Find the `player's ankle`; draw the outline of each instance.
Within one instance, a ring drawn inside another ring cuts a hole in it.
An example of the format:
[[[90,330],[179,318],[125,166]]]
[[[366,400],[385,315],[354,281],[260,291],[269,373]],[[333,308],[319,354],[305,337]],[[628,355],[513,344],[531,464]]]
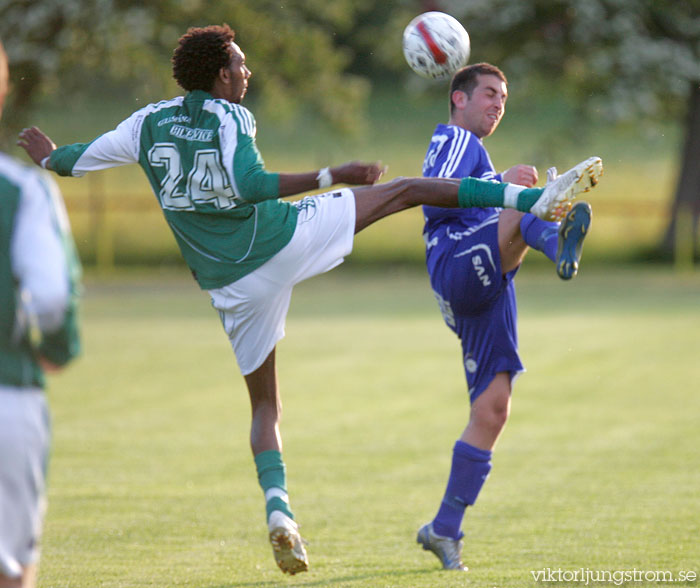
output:
[[[529,212],[541,196],[544,190],[543,188],[525,188],[518,194],[517,199],[516,209],[522,212]]]

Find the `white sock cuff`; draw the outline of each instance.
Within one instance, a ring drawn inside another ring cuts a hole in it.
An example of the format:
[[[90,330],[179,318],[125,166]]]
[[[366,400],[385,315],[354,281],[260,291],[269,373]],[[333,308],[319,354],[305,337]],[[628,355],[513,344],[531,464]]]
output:
[[[284,513],[278,510],[273,510],[270,514],[268,522],[268,528],[271,532],[276,529],[283,528],[289,529],[294,532],[297,532],[298,526],[295,521]]]
[[[508,208],[517,209],[517,204],[518,196],[525,187],[520,185],[507,183],[505,187],[504,192],[504,207]]]
[[[266,502],[271,500],[273,498],[279,498],[287,504],[289,504],[289,500],[287,492],[280,488],[276,487],[272,487],[265,491],[265,498]]]

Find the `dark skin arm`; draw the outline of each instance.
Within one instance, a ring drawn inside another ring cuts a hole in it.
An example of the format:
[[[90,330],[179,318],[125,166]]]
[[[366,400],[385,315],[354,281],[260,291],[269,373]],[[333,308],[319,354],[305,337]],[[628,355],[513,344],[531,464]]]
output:
[[[330,169],[333,184],[362,185],[373,184],[380,179],[386,168],[379,163],[366,164],[359,162],[350,162]],[[317,177],[318,171],[294,174],[286,173],[279,173],[279,197],[289,196],[317,189],[319,188]]]

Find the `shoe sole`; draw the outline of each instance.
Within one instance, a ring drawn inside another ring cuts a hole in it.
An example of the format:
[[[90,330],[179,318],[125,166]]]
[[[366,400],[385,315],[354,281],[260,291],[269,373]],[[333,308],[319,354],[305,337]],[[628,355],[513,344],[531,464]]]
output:
[[[271,531],[269,536],[273,551],[274,556],[278,566],[282,572],[294,575],[297,573],[307,571],[309,566],[306,552],[303,545],[303,541],[299,535],[286,528],[276,528]]]
[[[545,219],[551,221],[561,221],[571,209],[573,205],[573,201],[579,194],[587,192],[597,185],[603,173],[603,169],[602,160],[598,157],[592,157],[581,163],[564,174],[563,176],[572,172],[574,176],[568,186],[553,199],[548,208]]]
[[[585,202],[577,202],[567,214],[560,228],[556,269],[558,276],[564,280],[569,280],[577,275],[584,240],[590,228],[592,217],[592,210],[589,204]]]

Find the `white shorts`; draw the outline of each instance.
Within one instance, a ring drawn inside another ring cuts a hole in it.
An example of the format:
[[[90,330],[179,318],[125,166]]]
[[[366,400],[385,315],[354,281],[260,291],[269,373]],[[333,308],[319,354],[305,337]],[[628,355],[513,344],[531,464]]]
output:
[[[285,322],[294,285],[306,279],[325,272],[339,265],[352,250],[355,224],[355,201],[353,192],[348,188],[319,195],[307,197],[295,203],[299,210],[296,229],[289,243],[273,257],[260,267],[237,281],[221,288],[209,290],[213,305],[219,312],[222,323],[232,345],[241,373],[246,376],[256,370],[264,361],[285,333]]]
[[[46,474],[50,441],[50,429],[49,416],[45,394],[38,388],[20,388],[0,386],[0,574],[13,578],[21,577],[23,568],[37,562],[39,553],[38,546],[45,509],[45,496]]]

